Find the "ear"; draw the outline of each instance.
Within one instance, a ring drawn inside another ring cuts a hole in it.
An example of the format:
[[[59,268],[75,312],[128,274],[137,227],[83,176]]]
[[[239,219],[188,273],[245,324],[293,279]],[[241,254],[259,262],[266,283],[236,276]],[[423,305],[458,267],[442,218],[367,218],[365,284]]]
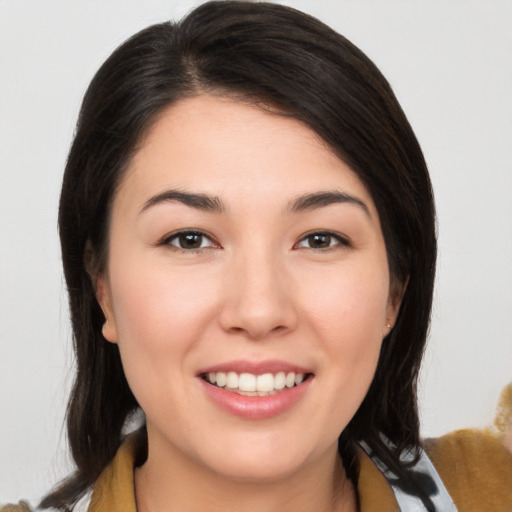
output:
[[[384,327],[383,337],[386,337],[391,331],[395,324],[400,308],[402,300],[408,284],[409,278],[408,278],[402,283],[391,281],[386,313],[386,324]]]
[[[105,321],[102,328],[102,333],[105,339],[113,343],[117,343],[118,338],[116,325],[113,311],[110,291],[107,278],[103,275],[102,275],[95,279],[95,290],[97,299],[105,317]]]

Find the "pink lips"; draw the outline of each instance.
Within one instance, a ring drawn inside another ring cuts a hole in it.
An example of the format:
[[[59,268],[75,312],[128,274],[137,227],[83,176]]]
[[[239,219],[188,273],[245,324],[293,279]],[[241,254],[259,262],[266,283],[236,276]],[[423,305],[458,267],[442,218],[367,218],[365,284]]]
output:
[[[311,369],[288,363],[283,361],[275,360],[270,360],[257,362],[253,361],[238,360],[236,361],[227,362],[204,368],[197,372],[197,375],[199,375],[216,372],[227,372],[232,371],[240,374],[245,372],[259,375],[267,373],[276,373],[282,371],[286,373],[291,372],[307,374],[308,373],[312,373]]]
[[[290,409],[301,400],[307,391],[313,379],[310,377],[297,386],[285,389],[273,395],[263,396],[246,396],[231,392],[208,383],[201,376],[208,373],[233,371],[240,374],[245,372],[260,375],[265,373],[290,372],[311,374],[311,370],[298,366],[280,361],[251,362],[247,361],[234,361],[205,368],[198,372],[198,378],[207,397],[216,405],[225,411],[236,416],[253,420],[270,418],[281,414]]]

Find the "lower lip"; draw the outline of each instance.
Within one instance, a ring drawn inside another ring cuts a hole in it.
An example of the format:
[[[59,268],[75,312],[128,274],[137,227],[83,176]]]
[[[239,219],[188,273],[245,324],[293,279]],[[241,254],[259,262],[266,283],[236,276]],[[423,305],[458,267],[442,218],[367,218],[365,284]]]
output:
[[[263,396],[246,396],[237,394],[215,386],[208,383],[201,378],[199,378],[208,397],[218,406],[229,413],[243,418],[252,419],[261,419],[270,418],[281,414],[290,409],[301,400],[309,387],[312,377],[310,377],[301,384],[292,388],[288,388],[273,395]]]

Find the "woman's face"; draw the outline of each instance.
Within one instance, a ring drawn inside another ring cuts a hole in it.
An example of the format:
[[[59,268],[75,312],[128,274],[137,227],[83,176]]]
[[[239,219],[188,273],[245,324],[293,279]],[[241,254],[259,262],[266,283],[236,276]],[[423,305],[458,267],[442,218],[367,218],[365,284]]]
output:
[[[110,229],[108,271],[97,282],[97,294],[107,319],[103,331],[106,338],[119,346],[126,377],[147,418],[149,445],[148,463],[169,460],[231,478],[246,480],[276,479],[321,464],[335,461],[338,437],[360,406],[374,375],[382,341],[397,313],[399,298],[391,296],[385,245],[374,201],[354,172],[334,155],[316,135],[303,124],[233,100],[204,95],[180,101],[160,116],[144,139],[115,196]]]

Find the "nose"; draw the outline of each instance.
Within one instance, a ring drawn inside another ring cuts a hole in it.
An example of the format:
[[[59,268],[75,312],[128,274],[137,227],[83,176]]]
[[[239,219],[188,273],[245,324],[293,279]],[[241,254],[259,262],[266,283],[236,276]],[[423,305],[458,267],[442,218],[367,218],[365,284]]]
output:
[[[223,329],[228,332],[240,334],[251,340],[261,340],[270,336],[283,334],[294,330],[297,325],[298,317],[290,282],[283,264],[278,261],[278,257],[260,250],[250,254],[240,255],[232,261],[223,286],[224,298],[220,315],[220,322]]]

